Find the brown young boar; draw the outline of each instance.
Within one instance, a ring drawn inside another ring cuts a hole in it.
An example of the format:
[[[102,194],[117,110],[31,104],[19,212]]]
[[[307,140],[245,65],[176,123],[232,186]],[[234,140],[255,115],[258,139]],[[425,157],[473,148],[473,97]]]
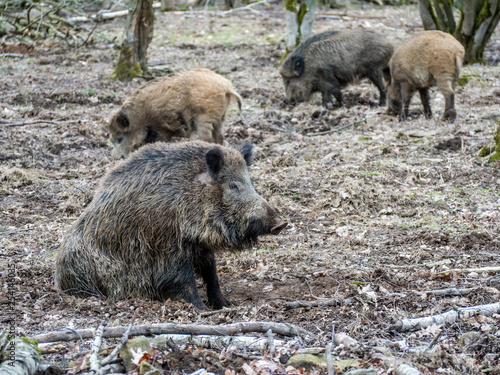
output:
[[[108,126],[114,148],[113,153],[115,158],[125,157],[131,152],[148,143],[159,141],[170,141],[173,136],[182,137],[189,137],[197,133],[199,140],[223,144],[222,126],[227,110],[232,98],[236,100],[241,111],[242,99],[234,89],[230,81],[216,73],[206,69],[198,69],[171,76],[159,78],[148,82],[138,88],[111,117]]]
[[[277,213],[253,188],[248,168],[252,161],[252,145],[247,142],[238,150],[200,141],[177,143],[157,143],[143,147],[111,170],[103,177],[92,201],[72,227],[64,240],[56,258],[55,276],[57,288],[68,293],[82,296],[93,295],[106,296],[112,301],[132,296],[161,300],[178,297],[200,308],[205,308],[195,285],[195,275],[199,274],[207,285],[208,304],[216,310],[229,304],[221,291],[216,270],[215,253],[224,250],[241,250],[254,244],[260,235],[277,234],[286,226]]]
[[[404,120],[408,117],[410,102],[415,91],[419,91],[426,118],[430,118],[432,113],[429,101],[429,87],[437,86],[445,98],[445,109],[442,119],[452,121],[456,120],[455,99],[454,93],[457,83],[465,52],[463,47],[451,34],[434,30],[421,32],[405,43],[397,47],[389,63],[389,67],[384,70],[384,76],[388,83],[389,113],[394,113]]]
[[[325,107],[332,99],[332,94],[342,106],[342,97],[341,88],[351,83],[356,79],[366,77],[372,81],[380,92],[379,105],[385,105],[386,99],[386,91],[383,79],[383,69],[387,66],[393,51],[393,47],[383,36],[372,31],[361,30],[329,31],[323,32],[312,36],[300,44],[295,49],[284,61],[280,69],[280,73],[283,78],[287,100],[292,103],[306,101],[314,92],[320,92],[322,96],[322,102]]]

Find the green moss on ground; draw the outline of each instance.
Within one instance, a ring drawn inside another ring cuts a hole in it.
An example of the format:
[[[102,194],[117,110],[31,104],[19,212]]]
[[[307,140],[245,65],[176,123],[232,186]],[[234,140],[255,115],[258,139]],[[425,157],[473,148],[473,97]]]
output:
[[[488,160],[489,163],[494,162],[500,160],[500,126],[496,129],[496,133],[493,140],[494,140],[494,144],[492,144],[486,145],[482,147],[478,154],[478,156],[483,157],[490,156]]]

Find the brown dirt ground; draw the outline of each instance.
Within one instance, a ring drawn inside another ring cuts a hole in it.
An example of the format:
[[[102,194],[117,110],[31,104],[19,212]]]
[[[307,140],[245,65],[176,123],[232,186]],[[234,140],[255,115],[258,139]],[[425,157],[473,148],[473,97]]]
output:
[[[0,260],[2,279],[0,322],[7,325],[14,321],[19,335],[32,335],[59,329],[96,327],[103,318],[110,325],[126,325],[135,307],[140,309],[137,324],[164,322],[215,324],[258,320],[293,323],[311,332],[315,338],[299,346],[323,346],[331,339],[332,327],[360,341],[358,345],[334,351],[334,359],[362,358],[362,367],[373,367],[380,375],[393,371],[377,357],[375,347],[384,346],[426,374],[457,374],[500,373],[499,342],[486,339],[490,333],[500,340],[500,315],[475,317],[452,324],[416,332],[396,333],[390,326],[401,318],[432,315],[459,307],[492,303],[500,301],[500,273],[453,273],[443,277],[441,270],[500,266],[500,164],[487,164],[476,152],[493,137],[500,106],[500,36],[498,28],[485,54],[492,65],[465,66],[462,73],[470,80],[456,92],[458,119],[454,124],[440,122],[444,101],[440,93],[432,90],[433,119],[425,120],[417,97],[412,104],[413,118],[402,124],[375,106],[379,92],[365,79],[344,89],[347,107],[323,109],[318,96],[293,108],[283,102],[283,86],[277,68],[283,49],[284,20],[279,5],[257,7],[258,13],[243,10],[230,13],[156,13],[155,38],[149,50],[150,66],[166,65],[168,69],[152,71],[157,75],[203,67],[217,71],[230,79],[245,101],[241,117],[233,106],[224,127],[228,144],[248,137],[256,144],[256,161],[252,171],[256,189],[284,214],[290,225],[279,237],[264,238],[254,250],[236,254],[219,254],[218,267],[224,293],[238,309],[204,316],[183,302],[131,299],[111,305],[97,298],[82,299],[58,294],[53,285],[53,261],[62,237],[90,200],[99,178],[114,164],[103,125],[111,112],[144,80],[117,82],[108,80],[118,55],[113,40],[121,37],[125,19],[116,19],[99,26],[93,45],[69,50],[63,43],[46,41],[30,47],[8,39],[1,44],[2,52],[26,54],[24,58],[0,57]],[[345,17],[327,18],[338,10],[321,9],[313,30],[371,28],[387,36],[396,45],[421,29],[417,6],[386,7],[352,4]],[[257,370],[257,362],[235,356],[215,365],[198,352],[190,351],[178,356],[159,357],[165,373],[188,373],[202,367],[218,373],[230,368],[238,373],[250,373],[245,363]],[[297,300],[313,301],[317,297],[338,299],[337,306],[286,310],[285,303]],[[64,367],[76,357],[77,347],[68,343],[65,349],[44,359]],[[14,311],[8,306],[7,266],[16,267]],[[478,288],[467,295],[438,297],[425,291],[447,288]],[[457,346],[457,339],[467,331],[483,332],[483,340],[469,346]],[[413,349],[428,345],[441,332],[434,354],[415,353]],[[277,355],[275,373],[300,373],[281,364]],[[11,124],[35,120],[44,120],[24,126]],[[349,124],[353,125],[340,131],[334,129]],[[256,373],[272,373],[261,368]]]

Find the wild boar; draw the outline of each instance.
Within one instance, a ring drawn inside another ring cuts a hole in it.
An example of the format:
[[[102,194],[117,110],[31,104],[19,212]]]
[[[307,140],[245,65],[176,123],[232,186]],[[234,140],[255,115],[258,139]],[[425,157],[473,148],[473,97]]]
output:
[[[464,57],[465,52],[463,47],[451,34],[434,30],[421,32],[405,43],[397,47],[389,63],[389,67],[384,70],[384,76],[388,84],[388,112],[396,114],[403,120],[408,117],[410,102],[415,91],[419,91],[426,118],[432,118],[432,113],[429,101],[429,87],[437,86],[445,98],[445,109],[442,119],[453,122],[456,118],[455,101],[455,91]]]
[[[110,301],[135,296],[163,301],[169,298],[181,298],[201,309],[205,307],[196,288],[195,275],[201,276],[207,287],[208,305],[216,309],[230,304],[221,291],[216,270],[215,252],[226,250],[242,250],[255,244],[259,235],[278,234],[287,224],[279,219],[279,214],[254,190],[248,169],[252,162],[253,146],[247,141],[239,150],[200,141],[174,143],[157,143],[145,146],[132,154],[104,176],[92,201],[70,229],[57,254],[55,270],[56,284],[59,290],[81,296],[95,295],[107,297]]]
[[[280,73],[283,78],[287,100],[292,103],[306,101],[314,92],[320,92],[322,96],[322,102],[325,107],[332,99],[332,94],[342,106],[342,96],[341,89],[359,78],[366,77],[372,81],[380,92],[379,105],[385,105],[386,99],[386,91],[383,79],[383,69],[387,66],[393,51],[393,46],[381,35],[375,32],[366,30],[346,30],[344,31],[327,31],[312,36],[300,44],[295,49],[284,61],[280,69]]]
[[[234,89],[230,81],[216,73],[206,69],[198,69],[171,76],[159,78],[148,82],[139,87],[110,118],[108,128],[114,148],[113,153],[115,158],[125,157],[131,152],[148,143],[159,141],[170,141],[173,136],[182,137],[190,137],[196,134],[200,140],[223,144],[222,127],[231,98],[236,100],[241,111],[242,99]]]

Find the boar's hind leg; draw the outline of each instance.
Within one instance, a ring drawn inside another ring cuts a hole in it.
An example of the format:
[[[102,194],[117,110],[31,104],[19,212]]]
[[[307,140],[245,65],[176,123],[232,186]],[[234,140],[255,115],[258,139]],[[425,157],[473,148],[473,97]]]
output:
[[[451,122],[455,121],[456,117],[455,102],[455,98],[454,91],[452,85],[452,80],[443,78],[444,79],[438,80],[437,85],[439,89],[443,94],[445,98],[445,110],[443,115],[442,120],[447,120]]]
[[[385,86],[382,79],[383,75],[382,71],[381,70],[378,70],[374,71],[369,71],[367,75],[367,76],[378,89],[380,93],[379,104],[379,106],[385,106],[386,102],[386,91]]]
[[[428,88],[421,88],[423,89],[419,89],[419,92],[424,110],[424,114],[427,119],[431,118],[432,117],[432,113],[429,100],[429,93]]]
[[[229,302],[223,295],[220,288],[219,281],[216,271],[216,264],[214,254],[211,252],[203,252],[201,256],[198,256],[195,262],[196,271],[201,275],[203,279],[207,286],[208,303],[212,308],[216,309],[220,309],[225,306],[230,306]]]

